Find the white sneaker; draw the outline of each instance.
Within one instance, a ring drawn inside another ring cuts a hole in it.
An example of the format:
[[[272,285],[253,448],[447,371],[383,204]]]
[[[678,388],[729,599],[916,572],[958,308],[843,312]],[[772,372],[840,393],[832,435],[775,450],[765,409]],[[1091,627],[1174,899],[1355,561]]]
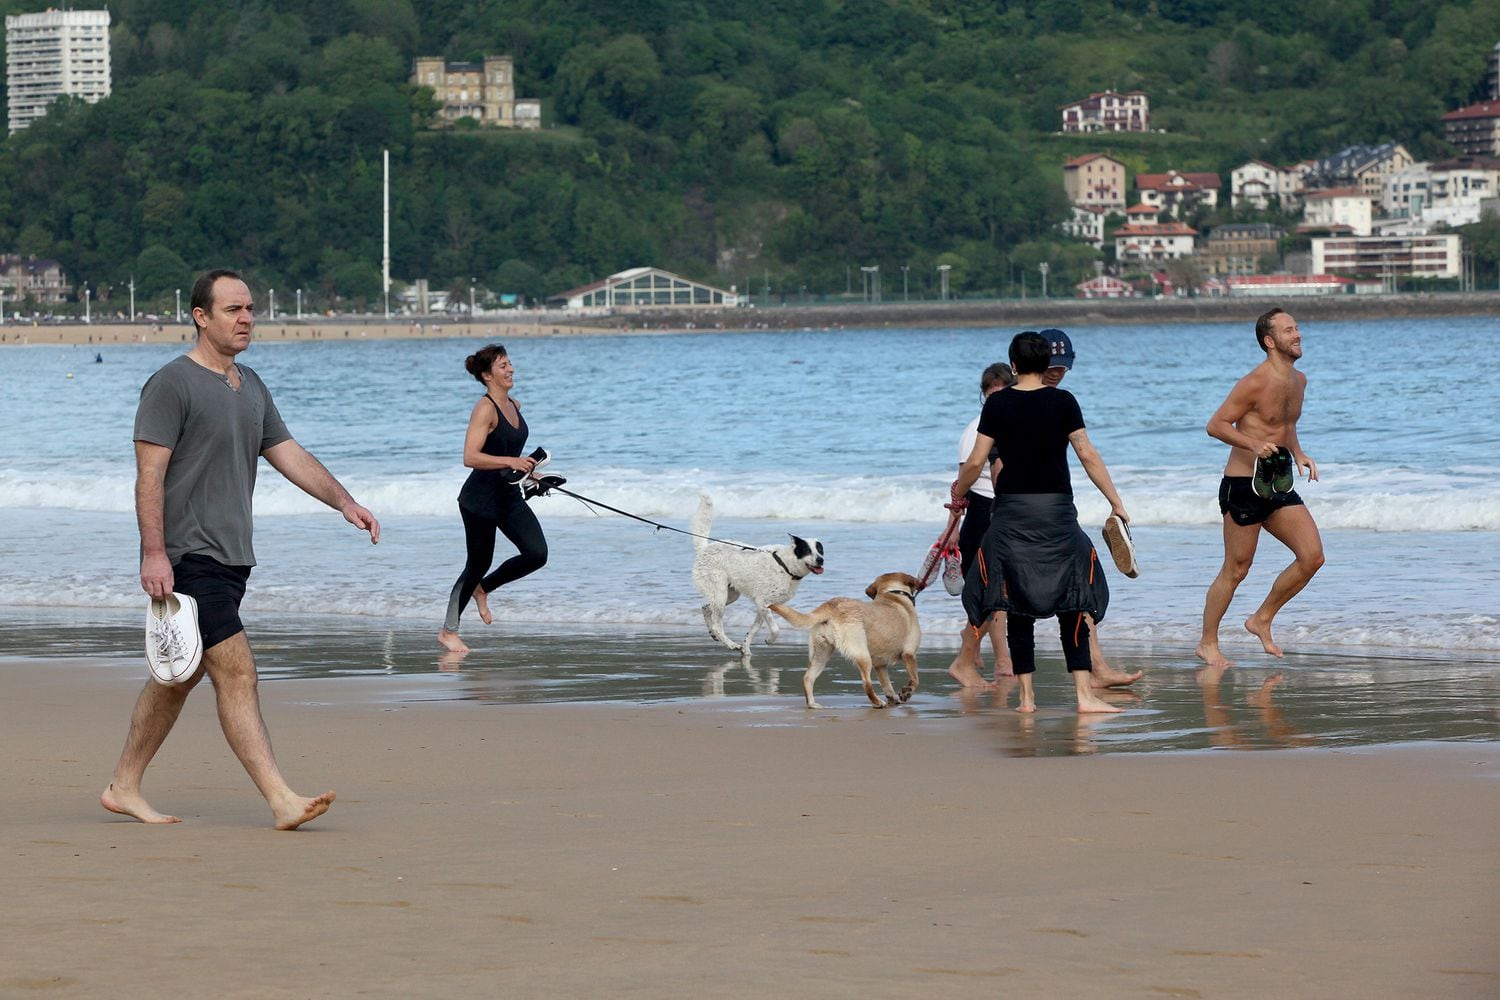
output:
[[[152,677],[162,685],[174,685],[191,678],[197,670],[202,657],[202,640],[198,625],[196,600],[189,595],[173,593],[162,599],[151,599],[148,608],[145,645],[146,656]]]

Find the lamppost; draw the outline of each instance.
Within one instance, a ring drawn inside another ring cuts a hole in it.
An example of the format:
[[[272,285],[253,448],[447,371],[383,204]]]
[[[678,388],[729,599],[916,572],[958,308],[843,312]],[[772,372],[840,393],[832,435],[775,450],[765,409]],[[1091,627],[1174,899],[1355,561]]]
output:
[[[475,313],[475,294],[474,279],[471,277],[471,285],[469,291],[469,303],[470,307],[469,312],[470,322],[473,321]]]
[[[303,319],[302,304],[302,291],[299,287],[296,291],[296,314],[299,321]]]
[[[909,290],[908,279],[909,265],[904,265],[900,266],[903,273],[903,302],[909,302]]]
[[[90,309],[91,303],[91,289],[85,284],[84,288],[85,298],[85,324],[91,324],[91,313]]]
[[[176,300],[176,305],[175,312],[176,322],[180,323],[182,319],[181,306],[181,290],[179,288],[175,290]]]
[[[275,298],[274,287],[269,290],[269,306],[270,320],[274,322],[276,317]]]
[[[952,269],[952,265],[942,264],[944,265],[938,265],[937,269],[940,273],[941,283],[941,300],[946,301],[949,297],[949,273]]]
[[[864,300],[868,302],[878,302],[878,265],[860,267],[864,281],[863,287],[864,293]]]
[[[1041,290],[1042,298],[1046,299],[1048,294],[1047,285],[1050,266],[1048,262],[1042,262],[1038,265],[1041,276]]]
[[[134,284],[133,275],[130,278],[128,286],[130,295],[130,320],[134,323],[136,317],[135,310],[135,298],[134,294],[135,290]]]

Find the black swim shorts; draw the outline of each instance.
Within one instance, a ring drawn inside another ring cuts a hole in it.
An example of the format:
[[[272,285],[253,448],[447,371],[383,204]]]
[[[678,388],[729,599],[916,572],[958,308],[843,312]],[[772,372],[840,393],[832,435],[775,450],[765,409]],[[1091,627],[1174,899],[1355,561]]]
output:
[[[198,606],[199,627],[205,651],[244,630],[238,613],[245,591],[251,568],[247,566],[227,566],[207,556],[187,553],[173,568],[174,591],[194,597]]]
[[[1221,514],[1227,514],[1238,526],[1249,526],[1262,523],[1275,511],[1284,507],[1302,505],[1303,501],[1295,490],[1265,498],[1256,495],[1252,487],[1252,476],[1222,477],[1218,498]]]

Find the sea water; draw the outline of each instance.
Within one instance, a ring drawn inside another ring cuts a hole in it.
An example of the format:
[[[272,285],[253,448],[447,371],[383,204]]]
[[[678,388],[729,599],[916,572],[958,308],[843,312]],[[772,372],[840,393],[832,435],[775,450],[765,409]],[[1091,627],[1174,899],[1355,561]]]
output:
[[[805,582],[795,603],[806,608],[833,594],[857,594],[880,571],[916,570],[947,519],[942,504],[956,470],[958,434],[980,408],[979,371],[1004,356],[1012,331],[993,329],[875,329],[525,338],[508,344],[533,446],[546,446],[570,490],[670,526],[687,528],[702,491],[714,498],[714,535],[763,545],[794,533],[824,541],[828,572]],[[1328,564],[1277,620],[1283,645],[1500,653],[1500,319],[1401,319],[1383,328],[1353,321],[1304,324],[1302,369],[1310,381],[1298,436],[1321,476],[1297,486],[1323,532]],[[248,605],[256,611],[351,616],[436,628],[465,551],[456,505],[465,422],[482,389],[462,367],[481,339],[260,342],[240,357],[267,381],[292,432],[383,521],[378,548],[263,464],[255,499],[257,556]],[[1204,592],[1223,558],[1216,492],[1228,448],[1204,434],[1204,424],[1238,378],[1262,359],[1248,316],[1244,323],[1073,327],[1078,362],[1067,380],[1131,516],[1142,574],[1136,581],[1114,575],[1106,636],[1187,646],[1196,642]],[[182,349],[176,345],[7,347],[0,357],[0,608],[133,608],[139,604],[131,433],[140,384]],[[689,580],[690,539],[556,495],[532,501],[550,540],[549,566],[492,600],[502,621],[526,626],[699,624],[701,603]],[[1225,620],[1227,646],[1290,556],[1265,535],[1254,567]],[[932,588],[919,601],[924,628],[940,643],[963,624],[959,602]],[[1108,507],[1075,462],[1072,475],[1081,519],[1096,537]],[[730,626],[748,630],[749,610],[731,606]]]

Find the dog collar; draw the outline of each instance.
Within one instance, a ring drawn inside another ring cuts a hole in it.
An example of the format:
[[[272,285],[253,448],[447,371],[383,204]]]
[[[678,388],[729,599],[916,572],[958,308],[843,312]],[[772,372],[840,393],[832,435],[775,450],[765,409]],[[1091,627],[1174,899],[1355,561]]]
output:
[[[773,551],[771,554],[778,565],[794,579],[802,579],[808,574],[805,572],[800,576],[792,571],[780,558],[778,553]]]
[[[899,595],[907,598],[915,606],[915,595],[907,591],[894,589],[884,592],[890,594]]]

